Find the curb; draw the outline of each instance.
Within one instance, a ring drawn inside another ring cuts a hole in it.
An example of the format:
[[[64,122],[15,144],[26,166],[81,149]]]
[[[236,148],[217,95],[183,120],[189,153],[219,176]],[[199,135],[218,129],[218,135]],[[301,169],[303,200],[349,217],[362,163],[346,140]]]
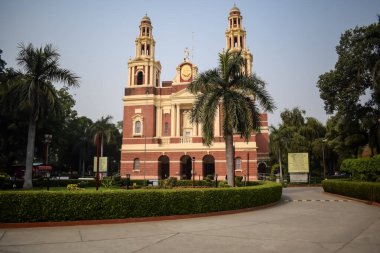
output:
[[[343,195],[327,192],[323,191],[323,193],[331,195],[340,197],[346,199],[358,202],[369,205],[371,205],[375,206],[380,207],[380,203],[367,200],[364,200],[351,197]]]
[[[198,218],[216,216],[234,214],[259,210],[272,207],[280,203],[281,203],[281,198],[279,201],[264,205],[260,206],[242,209],[221,211],[217,212],[202,213],[196,214],[178,215],[166,216],[146,217],[134,218],[116,219],[94,220],[67,221],[55,222],[37,222],[15,223],[0,223],[0,228],[25,228],[48,227],[76,226],[85,225],[92,225],[115,224],[126,223],[149,222],[155,221],[174,220],[183,219]]]

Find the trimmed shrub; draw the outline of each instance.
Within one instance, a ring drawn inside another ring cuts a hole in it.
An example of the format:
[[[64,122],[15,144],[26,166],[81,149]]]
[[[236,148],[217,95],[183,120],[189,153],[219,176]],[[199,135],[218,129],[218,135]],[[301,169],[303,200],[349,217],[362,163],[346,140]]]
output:
[[[380,155],[377,156],[372,158],[345,159],[343,161],[340,168],[340,172],[345,172],[351,174],[353,179],[355,180],[364,181],[368,181],[373,182],[380,181]]]
[[[49,179],[49,187],[66,187],[70,184],[78,184],[81,188],[90,187],[96,187],[96,179],[90,180],[68,179],[64,179],[60,180],[56,179]],[[23,184],[23,180],[18,179],[14,181],[7,179],[0,179],[0,189],[13,189],[13,183],[15,183],[17,187],[15,188],[22,188]],[[33,179],[33,187],[40,188],[46,188],[48,183],[46,178],[40,178],[38,179]],[[119,186],[126,186],[126,178],[118,179],[117,178],[117,182],[114,178],[114,185]],[[133,185],[135,183],[142,186],[147,185],[147,180],[130,180],[130,185]],[[103,179],[99,181],[99,186],[102,186]]]
[[[366,182],[359,182],[340,180],[322,180],[322,186],[325,192],[329,192],[359,199],[366,200],[375,201],[380,203],[380,183]]]
[[[275,202],[280,200],[282,192],[282,188],[280,184],[270,183],[252,187],[236,188],[228,188],[176,189],[166,189],[138,190],[128,191],[124,190],[102,191],[98,192],[85,190],[81,191],[10,191],[0,192],[0,222],[26,222],[51,221],[88,220],[159,216],[202,213],[247,208],[263,205]]]

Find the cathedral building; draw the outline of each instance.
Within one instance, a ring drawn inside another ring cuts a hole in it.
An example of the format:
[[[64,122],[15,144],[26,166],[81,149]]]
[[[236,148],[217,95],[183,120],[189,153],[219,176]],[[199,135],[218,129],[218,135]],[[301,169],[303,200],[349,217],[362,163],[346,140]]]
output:
[[[193,172],[197,180],[209,175],[218,176],[219,180],[224,179],[227,173],[225,149],[225,145],[222,130],[222,117],[221,110],[218,110],[214,124],[215,134],[215,140],[211,146],[203,145],[202,138],[201,126],[197,124],[192,124],[189,117],[195,98],[187,89],[188,84],[194,80],[198,73],[198,67],[188,59],[189,53],[185,51],[185,57],[176,69],[176,75],[172,81],[160,81],[161,63],[155,59],[155,43],[152,23],[149,17],[145,15],[142,19],[139,28],[139,35],[135,41],[135,57],[128,62],[128,79],[123,100],[124,111],[123,118],[123,136],[121,152],[120,175],[124,178],[128,173],[132,179],[164,179],[170,177],[176,177],[180,179],[192,179]],[[235,158],[235,175],[257,180],[258,170],[264,169],[269,158],[268,143],[268,129],[267,114],[261,114],[261,133],[252,133],[250,140],[247,144],[239,135],[234,136]],[[241,50],[246,62],[244,72],[251,74],[253,58],[246,44],[246,32],[243,26],[243,18],[239,9],[235,6],[229,11],[228,22],[228,27],[225,33],[226,41],[226,48],[232,50]]]

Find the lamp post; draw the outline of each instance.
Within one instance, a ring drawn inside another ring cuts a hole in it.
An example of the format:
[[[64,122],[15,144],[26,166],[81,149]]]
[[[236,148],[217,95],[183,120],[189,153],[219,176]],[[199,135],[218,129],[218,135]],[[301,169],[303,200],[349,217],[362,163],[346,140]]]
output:
[[[98,191],[99,185],[99,164],[100,150],[102,135],[102,134],[103,133],[99,132],[95,135],[97,136],[96,140],[97,152],[97,159],[96,176],[96,191]]]
[[[249,161],[250,159],[249,152],[247,152],[247,180],[249,183],[249,175],[250,177],[249,170]]]
[[[192,157],[193,164],[192,173],[193,184],[193,188],[194,188],[195,182],[195,157]]]
[[[45,165],[49,164],[48,163],[48,159],[49,147],[50,142],[51,144],[52,139],[52,135],[50,134],[45,134],[44,137],[44,143],[46,148],[45,152],[46,150],[45,157]]]
[[[143,173],[144,183],[144,187],[146,184],[145,180],[146,168],[146,154],[147,150],[146,135],[146,125],[147,121],[146,123],[143,117],[143,128],[144,134],[143,132],[144,136],[144,169]],[[146,95],[146,99],[145,104],[146,102],[146,108],[148,103],[148,98],[147,98],[149,93],[148,88],[145,93]]]
[[[130,179],[130,174],[126,174],[126,181],[127,191],[129,189]]]
[[[327,139],[323,139],[322,142],[322,149],[323,155],[322,153],[323,157],[323,163],[324,175],[323,173],[325,179],[326,176],[326,172],[325,159],[325,150],[324,148],[326,141],[327,143]]]
[[[47,179],[47,191],[49,191],[50,187],[49,183],[50,185],[50,172],[48,172],[46,173]]]

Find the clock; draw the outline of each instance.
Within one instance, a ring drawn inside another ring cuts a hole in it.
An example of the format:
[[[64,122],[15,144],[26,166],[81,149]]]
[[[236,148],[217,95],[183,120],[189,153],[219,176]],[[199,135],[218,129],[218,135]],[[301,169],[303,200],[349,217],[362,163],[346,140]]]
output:
[[[182,80],[187,81],[191,78],[192,72],[191,66],[187,64],[185,65],[183,65],[181,69],[181,74],[180,72]]]

